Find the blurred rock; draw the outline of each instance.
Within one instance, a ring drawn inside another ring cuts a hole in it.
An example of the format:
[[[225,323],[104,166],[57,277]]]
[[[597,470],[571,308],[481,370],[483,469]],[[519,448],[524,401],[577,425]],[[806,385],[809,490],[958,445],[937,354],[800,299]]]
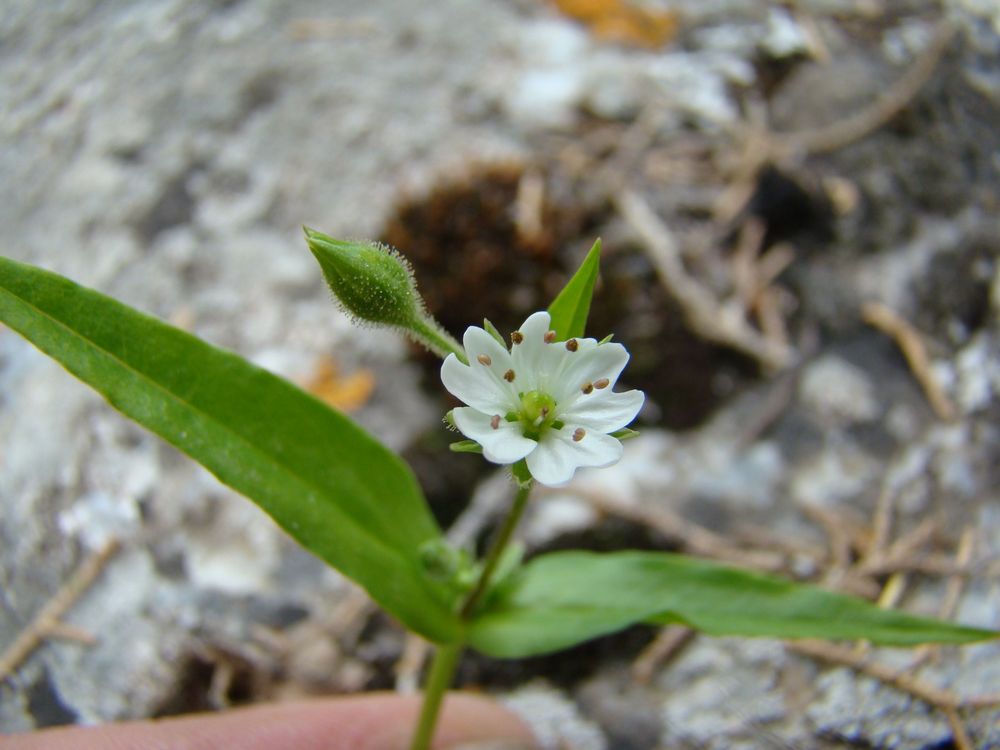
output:
[[[503,703],[519,715],[530,728],[543,750],[557,750],[564,747],[571,747],[577,750],[605,750],[607,743],[599,728],[580,714],[579,710],[570,699],[560,691],[541,682],[537,682],[523,687],[503,697]]]
[[[330,356],[347,372],[363,367],[374,374],[375,391],[354,417],[394,449],[406,448],[440,421],[405,345],[389,332],[358,331],[332,307],[300,237],[301,223],[354,237],[379,235],[401,189],[427,184],[446,167],[503,154],[524,158],[553,134],[583,153],[584,175],[600,209],[573,221],[583,231],[620,236],[602,179],[662,193],[666,223],[681,230],[705,217],[705,176],[727,164],[758,106],[776,130],[821,126],[846,119],[883,95],[923,50],[937,6],[919,1],[885,14],[888,4],[858,0],[809,0],[791,6],[738,0],[676,1],[682,25],[675,43],[655,52],[606,45],[538,4],[442,2],[414,8],[397,0],[314,2],[12,2],[0,13],[0,86],[3,90],[0,226],[4,254],[43,265],[181,326],[301,384]],[[627,445],[624,461],[538,499],[523,531],[530,551],[593,529],[605,516],[579,495],[591,493],[628,509],[662,509],[736,543],[754,531],[816,550],[820,559],[787,553],[790,575],[821,576],[827,533],[801,511],[808,504],[845,519],[870,519],[883,486],[895,492],[894,530],[904,532],[933,517],[947,551],[966,527],[975,530],[974,569],[980,571],[1000,556],[997,467],[1000,463],[1000,279],[997,222],[1000,16],[986,0],[947,0],[943,9],[959,31],[931,80],[890,123],[830,154],[817,154],[780,168],[848,183],[852,199],[822,235],[793,234],[794,259],[777,281],[796,302],[789,333],[816,341],[799,368],[714,398],[710,416],[680,432],[653,423]],[[387,684],[402,640],[387,619],[362,617],[343,633],[332,615],[353,589],[282,535],[262,513],[173,450],[119,417],[94,394],[8,330],[0,332],[0,647],[11,643],[87,555],[112,536],[124,545],[65,618],[97,638],[95,644],[47,641],[0,686],[0,731],[154,716],[273,697]],[[869,679],[787,654],[774,642],[699,638],[657,670],[649,687],[630,685],[620,656],[574,670],[588,678],[570,690],[531,682],[508,697],[550,747],[817,747],[822,742],[882,748],[925,748],[950,741],[943,716]],[[865,301],[880,301],[912,323],[926,341],[935,375],[959,409],[955,423],[937,421],[897,344],[862,323],[857,309]],[[972,696],[1000,685],[1000,648],[991,643],[943,652],[920,676]],[[600,127],[635,123],[672,150],[654,173],[638,153],[633,170],[606,174],[588,139]],[[994,629],[1000,622],[996,578],[971,576],[958,602],[957,619]],[[943,598],[943,576],[913,576],[903,607],[933,614]],[[690,271],[711,278],[726,254],[712,238],[684,251]],[[963,715],[978,747],[1000,746],[995,708]],[[680,356],[693,381],[714,382],[721,374]],[[833,57],[817,59],[813,31]],[[501,496],[510,486],[495,476],[489,492]],[[649,544],[682,545],[647,531]],[[484,530],[475,525],[461,540],[470,545]]]

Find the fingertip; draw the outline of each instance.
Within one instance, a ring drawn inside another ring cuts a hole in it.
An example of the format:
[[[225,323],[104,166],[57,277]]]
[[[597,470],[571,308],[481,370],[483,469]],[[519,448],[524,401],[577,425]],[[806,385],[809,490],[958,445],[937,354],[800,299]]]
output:
[[[508,708],[489,698],[469,693],[453,693],[448,696],[443,707],[441,720],[434,744],[435,750],[530,750],[538,747],[532,732],[519,716]]]

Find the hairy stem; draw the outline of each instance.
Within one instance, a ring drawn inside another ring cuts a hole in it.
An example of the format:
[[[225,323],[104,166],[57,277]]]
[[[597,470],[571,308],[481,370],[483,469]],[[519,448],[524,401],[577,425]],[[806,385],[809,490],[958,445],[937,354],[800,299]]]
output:
[[[461,361],[465,362],[465,353],[463,347],[432,318],[429,315],[414,321],[405,332],[439,356],[445,358],[449,353],[454,353]]]

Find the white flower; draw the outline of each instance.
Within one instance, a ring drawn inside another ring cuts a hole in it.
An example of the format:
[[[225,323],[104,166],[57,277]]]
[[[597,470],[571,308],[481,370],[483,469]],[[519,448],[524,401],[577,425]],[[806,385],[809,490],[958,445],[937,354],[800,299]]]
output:
[[[511,464],[525,458],[532,477],[544,485],[560,485],[569,481],[577,468],[609,466],[622,456],[622,443],[610,434],[630,424],[644,403],[644,393],[636,390],[618,393],[611,390],[630,356],[622,345],[581,338],[556,342],[548,312],[536,312],[512,336],[511,351],[484,329],[469,326],[463,340],[468,365],[451,353],[443,363],[441,375],[445,387],[468,406],[454,409],[454,424],[467,437],[482,445],[484,457],[497,464]]]

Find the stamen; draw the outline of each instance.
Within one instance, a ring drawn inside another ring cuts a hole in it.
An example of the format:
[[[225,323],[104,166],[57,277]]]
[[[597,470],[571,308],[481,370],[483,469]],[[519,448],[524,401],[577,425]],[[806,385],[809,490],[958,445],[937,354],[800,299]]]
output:
[[[578,427],[574,431],[572,436],[573,442],[580,442],[584,438],[586,433],[583,428]]]
[[[575,352],[579,349],[579,345],[576,339],[569,339],[565,344],[566,349],[571,352]]]
[[[513,369],[509,369],[503,375],[504,379],[508,382],[513,382],[515,379],[515,373]]]
[[[511,335],[512,344],[516,345],[522,343],[524,339],[523,334],[519,331],[513,331]]]
[[[593,392],[594,388],[594,384],[587,382],[582,385],[581,390],[583,393],[588,395]]]
[[[551,330],[545,333],[544,338],[545,343],[553,343],[556,339],[557,335],[555,331]]]
[[[603,389],[609,386],[610,382],[608,378],[602,378],[594,382],[594,387],[598,389]]]
[[[550,410],[547,406],[543,406],[540,411],[540,414],[543,419],[547,417],[550,411]]]
[[[485,366],[491,366],[492,362],[491,358],[485,354],[481,354],[476,357],[478,362]]]
[[[501,421],[501,417],[497,414],[492,416],[490,423],[492,430],[498,430]]]

